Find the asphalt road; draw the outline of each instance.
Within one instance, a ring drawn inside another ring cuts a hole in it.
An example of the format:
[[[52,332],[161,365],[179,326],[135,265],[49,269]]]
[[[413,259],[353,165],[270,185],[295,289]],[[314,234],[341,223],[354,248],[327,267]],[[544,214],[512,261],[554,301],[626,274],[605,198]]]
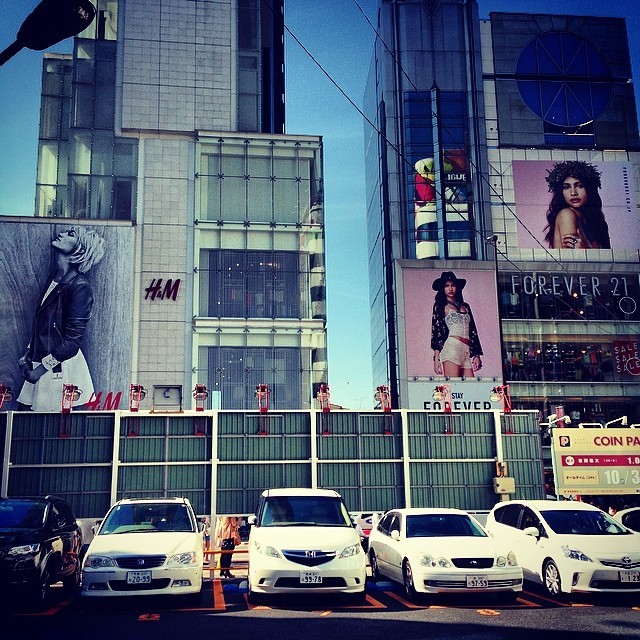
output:
[[[301,596],[272,598],[265,604],[255,608],[248,605],[242,582],[206,581],[202,595],[194,602],[173,598],[127,598],[89,603],[79,598],[66,600],[61,588],[54,587],[46,608],[39,611],[15,604],[0,614],[0,634],[3,639],[90,640],[168,639],[185,640],[191,637],[235,637],[259,640],[332,640],[337,637],[352,640],[546,640],[603,640],[640,638],[640,595],[607,597],[573,596],[564,601],[551,600],[530,584],[514,604],[502,604],[498,596],[439,596],[415,603],[405,601],[400,590],[389,583],[369,584],[366,604],[354,605],[340,597]]]

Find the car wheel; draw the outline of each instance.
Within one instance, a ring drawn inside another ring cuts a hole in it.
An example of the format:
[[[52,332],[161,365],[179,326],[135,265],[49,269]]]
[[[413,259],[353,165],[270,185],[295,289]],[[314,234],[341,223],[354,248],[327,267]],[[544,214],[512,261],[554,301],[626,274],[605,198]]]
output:
[[[415,600],[417,597],[417,593],[415,587],[414,581],[414,577],[410,563],[408,560],[405,560],[403,564],[403,584],[406,596],[411,600]]]
[[[548,594],[553,597],[557,597],[561,596],[561,579],[559,571],[555,563],[551,560],[547,560],[544,565],[543,570],[544,586]]]
[[[263,594],[259,594],[252,590],[250,579],[250,574],[248,570],[247,575],[247,600],[248,604],[255,606],[262,604],[264,602],[264,598]]]
[[[49,572],[46,568],[41,575],[38,585],[34,587],[33,592],[34,600],[37,606],[43,606],[46,602],[48,597],[50,585],[49,582]]]
[[[370,549],[369,552],[369,563],[370,563],[372,579],[376,581],[380,579],[380,575],[379,568],[377,562],[377,558],[374,550]]]
[[[62,580],[64,591],[69,595],[73,595],[79,591],[81,580],[81,568],[79,564],[74,567],[74,571],[71,575],[66,577]]]

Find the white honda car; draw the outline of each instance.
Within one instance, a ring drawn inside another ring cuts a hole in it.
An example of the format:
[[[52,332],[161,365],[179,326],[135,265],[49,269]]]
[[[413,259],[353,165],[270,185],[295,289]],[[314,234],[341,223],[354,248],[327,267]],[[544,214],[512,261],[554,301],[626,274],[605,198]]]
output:
[[[403,585],[407,596],[413,599],[419,594],[487,592],[499,592],[505,600],[514,600],[522,589],[523,573],[509,544],[497,544],[477,520],[463,510],[443,508],[405,508],[388,511],[370,532],[368,553],[373,579],[385,576]]]
[[[298,488],[294,489],[270,489],[263,492],[254,516],[249,517],[250,530],[248,556],[248,601],[253,604],[268,594],[321,593],[337,593],[352,594],[355,599],[365,598],[366,559],[360,540],[341,496],[335,490]]]
[[[514,500],[498,503],[487,516],[486,528],[498,540],[513,547],[522,566],[525,578],[542,584],[550,595],[556,597],[573,591],[588,592],[640,592],[640,537],[595,506],[577,501]]]
[[[163,594],[182,595],[199,593],[202,587],[203,565],[203,533],[189,501],[185,498],[151,498],[147,499],[124,499],[115,503],[106,515],[87,550],[83,565],[81,595],[85,597],[108,597],[132,595],[159,595]]]

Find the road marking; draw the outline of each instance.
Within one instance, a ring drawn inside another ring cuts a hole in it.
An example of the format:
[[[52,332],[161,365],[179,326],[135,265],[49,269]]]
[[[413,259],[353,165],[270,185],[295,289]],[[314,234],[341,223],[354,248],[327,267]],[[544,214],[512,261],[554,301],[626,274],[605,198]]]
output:
[[[223,587],[221,579],[214,579],[212,583],[213,609],[219,611],[226,611],[226,604],[223,592]]]
[[[554,600],[546,597],[544,595],[536,594],[526,591],[527,595],[535,597],[558,606],[565,607],[569,607],[573,605],[565,603],[558,600]],[[524,591],[521,593],[525,593]]]
[[[431,607],[428,605],[420,606],[422,605],[417,605],[403,598],[397,594],[393,592],[388,591],[383,592],[393,598],[404,605],[408,608],[415,609],[438,608],[436,607]]]
[[[478,609],[477,611],[480,615],[487,616],[499,616],[500,612],[496,610],[490,609]]]
[[[160,619],[160,614],[154,613],[150,614],[143,614],[139,616],[138,621],[159,621]]]

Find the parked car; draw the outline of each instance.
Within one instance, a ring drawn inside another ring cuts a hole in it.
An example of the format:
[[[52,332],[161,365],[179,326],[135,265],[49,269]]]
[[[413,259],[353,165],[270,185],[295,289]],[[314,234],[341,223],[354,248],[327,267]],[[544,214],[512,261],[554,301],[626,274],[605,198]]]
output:
[[[632,508],[623,509],[616,512],[612,517],[617,521],[621,523],[626,527],[637,533],[640,533],[640,507],[630,507]]]
[[[523,573],[510,546],[496,544],[479,522],[464,510],[440,508],[404,508],[386,512],[369,535],[369,559],[373,579],[384,576],[402,584],[408,597],[414,599],[420,594],[483,592],[501,592],[505,599],[515,599],[522,589]]]
[[[368,539],[371,531],[381,517],[380,513],[373,512],[351,513],[352,521],[357,531],[361,538],[361,543],[365,552],[368,550]]]
[[[342,497],[335,490],[298,488],[300,489],[270,489],[263,492],[254,515],[249,517],[250,529],[248,560],[248,598],[250,603],[257,603],[265,594],[320,593],[339,593],[352,594],[356,599],[365,598],[366,558]]]
[[[185,498],[151,498],[147,499],[122,499],[114,504],[103,519],[88,549],[83,565],[81,596],[86,597],[114,597],[126,595],[179,595],[196,594],[201,591],[203,574],[203,525],[198,522],[189,500]]]
[[[513,547],[523,568],[525,578],[543,584],[547,592],[554,597],[573,592],[640,592],[640,538],[594,505],[576,501],[514,500],[499,503],[488,513],[486,527],[496,539]]]
[[[60,581],[68,592],[72,593],[80,586],[82,533],[70,506],[62,499],[49,495],[44,497],[28,498],[0,498],[0,589],[13,596],[17,591],[27,592],[27,598],[33,598],[34,604],[41,605],[45,601],[50,585]]]

